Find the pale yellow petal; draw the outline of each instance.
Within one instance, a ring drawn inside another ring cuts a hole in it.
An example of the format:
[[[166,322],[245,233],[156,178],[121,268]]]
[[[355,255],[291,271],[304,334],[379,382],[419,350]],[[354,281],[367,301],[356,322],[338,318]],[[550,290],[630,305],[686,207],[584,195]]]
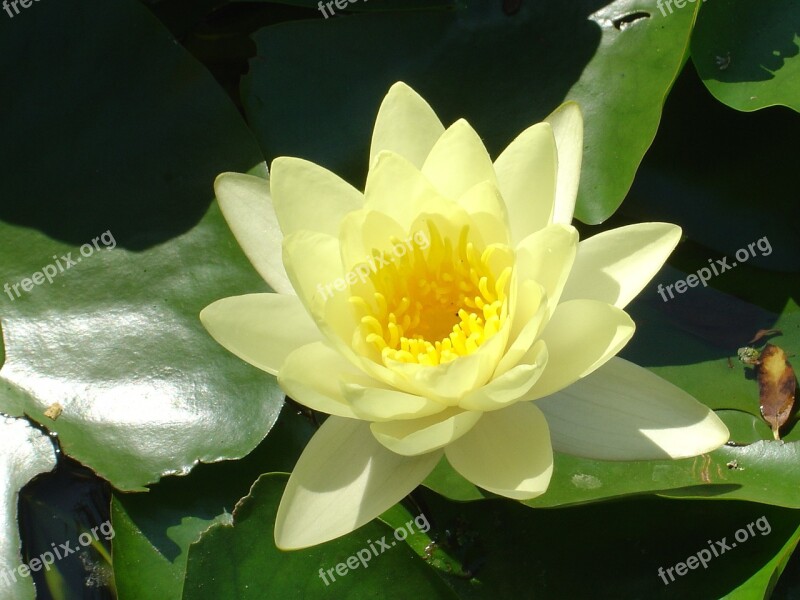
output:
[[[401,225],[404,230],[409,230],[412,224],[419,214],[429,209],[433,202],[441,202],[442,197],[430,181],[410,162],[400,155],[383,150],[377,157],[368,175],[365,190],[365,208],[385,213]]]
[[[442,124],[429,104],[416,92],[403,82],[397,82],[390,89],[382,103],[377,116],[373,133],[370,154],[370,166],[373,166],[379,153],[387,150],[403,156],[420,169],[434,145],[445,130]]]
[[[552,313],[561,297],[565,285],[568,279],[578,247],[578,233],[572,225],[553,224],[526,237],[516,249],[517,260],[516,265],[518,283],[531,280],[541,284],[544,288],[548,304],[548,318]]]
[[[545,227],[551,223],[556,192],[556,181],[558,166],[558,158],[555,141],[551,127],[548,123],[540,123],[530,127],[521,133],[501,154],[494,163],[499,188],[507,206],[511,228],[512,245],[516,245],[531,234]]]
[[[356,419],[360,418],[352,409],[344,396],[340,383],[349,379],[358,380],[363,377],[362,373],[337,352],[322,342],[315,342],[302,347],[289,354],[278,374],[278,382],[287,395],[299,403],[314,410],[338,416]]]
[[[559,305],[540,337],[547,345],[549,356],[546,368],[525,399],[543,398],[564,388],[595,370],[620,351],[633,335],[635,324],[625,312],[613,306],[593,300],[573,300]]]
[[[410,493],[433,469],[442,456],[440,451],[417,457],[400,456],[386,449],[375,440],[365,422],[329,417],[309,442],[294,469],[285,490],[277,513],[275,527],[275,544],[283,550],[307,548],[347,534],[377,517]]]
[[[544,120],[552,126],[558,153],[558,173],[556,189],[555,204],[553,214],[553,222],[568,224],[572,221],[580,180],[581,167],[583,152],[583,118],[579,105],[574,102],[565,102]]]
[[[301,230],[287,236],[283,242],[283,258],[288,276],[298,296],[312,315],[319,316],[324,308],[325,303],[334,291],[346,290],[347,286],[340,256],[340,247],[338,239],[323,233]]]
[[[390,265],[398,260],[413,248],[413,240],[400,225],[397,221],[385,213],[369,209],[363,209],[349,214],[341,221],[340,240],[343,266],[347,272],[345,277],[351,285],[358,283],[366,283],[371,275]]]
[[[519,285],[512,281],[512,286],[516,286],[515,307],[511,329],[509,337],[512,341],[495,369],[494,377],[499,377],[518,364],[524,355],[531,349],[547,322],[549,307],[543,286],[536,282],[528,280]]]
[[[342,385],[342,392],[355,413],[362,419],[379,422],[397,420],[416,419],[440,413],[446,409],[447,405],[428,398],[384,387],[380,387],[374,382],[370,385],[366,385],[359,382],[353,382]]]
[[[213,338],[229,351],[251,364],[275,376],[289,354],[301,346],[321,340],[323,336],[297,297],[278,294],[251,294],[221,299],[206,307],[200,314],[200,320]]]
[[[603,232],[580,242],[575,262],[564,291],[564,299],[594,299],[623,308],[636,296],[661,268],[681,238],[681,227],[666,223],[639,223]]]
[[[446,130],[433,147],[422,168],[422,173],[429,179],[442,195],[452,200],[456,200],[473,186],[484,181],[497,185],[494,167],[485,146],[478,135],[466,120],[460,119]]]
[[[435,397],[439,401],[454,405],[466,394],[486,384],[490,379],[503,354],[507,341],[509,325],[508,319],[500,330],[473,353],[439,365],[432,366],[388,360],[387,367],[407,382],[408,390],[420,395]]]
[[[517,365],[499,376],[494,378],[486,385],[472,392],[459,402],[459,407],[466,410],[489,411],[497,410],[508,406],[522,399],[533,386],[544,371],[548,357],[547,349],[545,343],[540,340],[528,350],[526,354],[522,356]]]
[[[279,157],[271,164],[271,190],[276,212],[283,234],[287,236],[299,230],[310,230],[338,237],[340,220],[348,213],[363,207],[364,198],[361,192],[330,171],[314,163],[294,157]]]
[[[283,266],[281,245],[283,237],[275,212],[270,192],[270,184],[268,180],[253,176],[239,173],[221,173],[214,182],[215,193],[222,213],[243,251],[261,277],[278,293],[291,295],[295,293]]]
[[[593,373],[554,395],[536,402],[545,414],[549,423],[555,449],[562,452],[601,460],[643,460],[692,457],[715,450],[728,441],[729,433],[726,427],[713,411],[676,386],[643,368],[619,358],[614,358]]]
[[[387,448],[395,453],[407,456],[414,456],[432,452],[442,448],[465,434],[479,422],[483,413],[474,411],[464,411],[455,408],[451,408],[443,412],[431,416],[418,419],[386,422],[375,422],[370,425],[370,429],[377,440]]]
[[[472,218],[474,225],[480,232],[483,239],[487,244],[495,243],[510,245],[510,232],[504,200],[496,186],[488,181],[484,181],[474,186],[468,190],[458,199],[458,203]]]
[[[479,487],[496,494],[519,500],[531,499],[547,491],[553,469],[553,456],[547,420],[534,403],[522,402],[504,409],[485,414],[477,425],[469,432],[446,448],[445,453],[449,462],[464,477]]]

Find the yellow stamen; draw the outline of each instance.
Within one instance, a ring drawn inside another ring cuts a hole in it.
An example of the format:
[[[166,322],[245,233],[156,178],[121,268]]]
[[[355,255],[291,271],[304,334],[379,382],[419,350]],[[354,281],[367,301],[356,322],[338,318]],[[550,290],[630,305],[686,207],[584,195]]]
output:
[[[506,317],[511,266],[507,266],[495,274],[489,264],[497,265],[497,245],[479,251],[470,239],[468,225],[462,228],[457,238],[444,236],[432,220],[427,222],[430,244],[425,252],[418,247],[393,261],[392,265],[370,275],[374,291],[365,298],[354,296],[349,299],[360,318],[360,336],[380,354],[382,362],[396,361],[434,366],[474,353],[503,327]]]

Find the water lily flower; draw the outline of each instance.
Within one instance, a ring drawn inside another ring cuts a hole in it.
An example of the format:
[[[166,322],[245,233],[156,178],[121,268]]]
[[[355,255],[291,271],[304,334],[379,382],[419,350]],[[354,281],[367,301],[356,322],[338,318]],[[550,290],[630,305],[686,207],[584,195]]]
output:
[[[308,547],[348,533],[381,514],[420,484],[444,456],[464,478],[490,492],[514,499],[529,499],[546,492],[553,469],[553,449],[585,457],[627,460],[689,457],[710,451],[727,442],[729,432],[716,415],[685,392],[648,371],[615,356],[633,335],[634,323],[623,309],[658,271],[680,238],[680,227],[663,223],[642,223],[599,233],[581,242],[571,224],[578,186],[583,145],[583,120],[577,104],[565,103],[544,121],[524,130],[493,162],[478,135],[464,119],[446,129],[426,101],[404,83],[392,86],[379,109],[372,139],[368,177],[363,193],[323,167],[301,159],[282,157],[272,162],[269,180],[230,172],[218,177],[215,187],[221,209],[248,258],[276,292],[224,298],[204,309],[201,322],[220,344],[251,364],[277,376],[281,388],[299,403],[330,415],[308,444],[289,479],[275,522],[275,541],[284,550]]]

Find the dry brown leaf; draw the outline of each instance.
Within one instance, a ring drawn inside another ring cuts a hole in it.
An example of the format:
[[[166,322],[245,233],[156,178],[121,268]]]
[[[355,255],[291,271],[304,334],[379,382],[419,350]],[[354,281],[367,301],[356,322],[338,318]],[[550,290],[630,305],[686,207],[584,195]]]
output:
[[[760,408],[762,416],[770,425],[776,440],[780,439],[779,429],[787,420],[793,407],[797,383],[795,374],[787,359],[786,353],[779,347],[768,343],[761,353],[756,369],[759,384]]]

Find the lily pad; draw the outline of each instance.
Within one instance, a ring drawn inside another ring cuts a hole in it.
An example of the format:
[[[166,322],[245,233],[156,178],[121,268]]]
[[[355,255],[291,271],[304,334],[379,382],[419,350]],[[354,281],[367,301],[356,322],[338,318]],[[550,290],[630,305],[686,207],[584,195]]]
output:
[[[140,3],[133,0],[114,2],[68,0],[47,5],[37,3],[17,18],[0,20],[4,144],[0,150],[3,175],[0,185],[0,281],[10,285],[0,298],[6,361],[0,373],[0,410],[16,415],[26,414],[59,435],[62,449],[122,489],[139,489],[169,473],[185,473],[198,463],[243,457],[261,441],[276,419],[284,397],[273,379],[225,352],[204,331],[197,316],[203,307],[221,297],[268,289],[238,247],[213,200],[213,179],[220,171],[235,170],[264,174],[263,160],[239,113],[204,68],[190,57]]]
[[[21,545],[17,520],[17,505],[19,492],[25,484],[38,475],[52,470],[56,464],[55,450],[51,440],[23,419],[7,418],[0,416],[0,493],[2,493],[2,508],[0,514],[0,595],[4,598],[12,597],[21,600],[33,599],[35,595],[34,587],[30,579],[30,571],[27,564],[23,564],[20,549]],[[37,570],[43,568],[40,561]]]
[[[226,462],[209,465],[199,465],[186,477],[169,477],[152,486],[148,494],[130,493],[115,493],[112,503],[112,520],[115,531],[113,568],[119,596],[133,600],[149,600],[157,588],[159,600],[179,600],[182,596],[190,545],[214,523],[229,523],[237,502],[248,494],[253,483],[262,473],[270,471],[290,471],[315,429],[309,420],[287,406],[268,436],[251,454],[235,463]],[[271,539],[274,520],[261,523],[263,534]]]
[[[391,529],[375,521],[344,537],[326,544],[300,552],[282,552],[276,548],[270,530],[287,479],[285,475],[269,474],[259,478],[248,495],[237,507],[229,524],[215,524],[190,548],[186,581],[183,598],[189,600],[225,598],[260,599],[267,597],[292,598],[324,597],[330,595],[340,598],[389,597],[399,600],[415,600],[419,598],[457,598],[405,542],[392,535]]]
[[[693,34],[691,46],[692,60],[708,90],[720,101],[737,110],[748,112],[781,104],[800,112],[800,7],[791,0],[776,0],[766,3],[755,0],[716,0],[710,3],[704,3]]]
[[[241,98],[266,157],[296,156],[322,164],[358,186],[364,181],[372,124],[382,97],[394,82],[402,79],[423,95],[447,124],[463,116],[473,124],[494,157],[525,128],[542,119],[566,98],[580,102],[586,121],[585,154],[576,216],[584,222],[599,223],[613,213],[626,195],[642,157],[656,134],[665,97],[685,60],[695,9],[684,9],[665,19],[657,10],[655,0],[602,2],[583,0],[568,3],[551,0],[543,2],[523,2],[518,12],[508,16],[499,2],[458,3],[456,10],[372,12],[331,19],[300,20],[267,27],[253,35],[259,49],[243,82]],[[303,39],[303,52],[297,52],[297,39]],[[348,74],[343,86],[342,72]]]

